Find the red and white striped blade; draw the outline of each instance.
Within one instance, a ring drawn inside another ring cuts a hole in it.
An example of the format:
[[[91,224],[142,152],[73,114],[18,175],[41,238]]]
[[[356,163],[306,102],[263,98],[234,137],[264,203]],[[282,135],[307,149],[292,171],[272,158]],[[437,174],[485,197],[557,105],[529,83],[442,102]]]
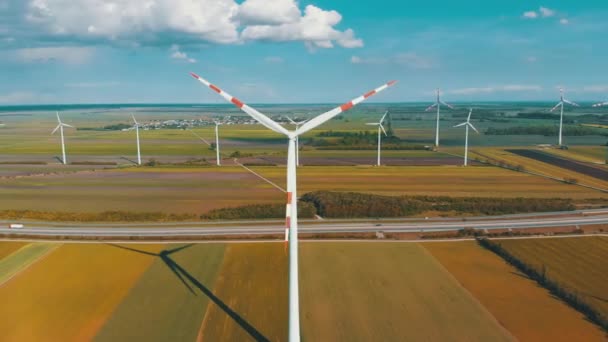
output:
[[[354,99],[344,104],[322,114],[310,120],[304,124],[298,129],[296,131],[296,135],[300,135],[309,131],[315,128],[336,116],[341,113],[346,111],[350,109],[354,106],[364,101],[374,95],[382,91],[395,84],[398,81],[391,81]]]
[[[274,131],[285,135],[289,135],[289,131],[276,122],[272,120],[265,115],[244,103],[237,98],[229,94],[218,87],[212,84],[198,75],[194,73],[190,73],[192,77],[193,77],[219,94],[221,96],[229,102],[233,103],[237,107],[243,111],[251,116],[263,125],[268,128]]]

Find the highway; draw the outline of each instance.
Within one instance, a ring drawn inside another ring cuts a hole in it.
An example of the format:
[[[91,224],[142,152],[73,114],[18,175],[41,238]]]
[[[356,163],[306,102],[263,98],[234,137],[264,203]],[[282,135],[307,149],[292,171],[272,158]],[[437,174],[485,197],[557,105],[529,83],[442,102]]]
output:
[[[497,216],[489,218],[460,219],[406,220],[381,220],[370,222],[350,222],[330,221],[302,222],[299,227],[301,233],[316,233],[387,232],[429,232],[448,231],[468,228],[485,229],[489,230],[511,228],[533,228],[604,224],[608,224],[608,212],[604,211],[587,211],[594,214],[586,216],[581,213],[575,215],[571,212],[546,217],[510,216]],[[203,237],[241,235],[259,236],[284,233],[284,226],[275,220],[263,224],[253,221],[241,221],[239,222],[221,222],[217,225],[190,223],[186,226],[178,226],[154,224],[147,225],[141,224],[136,226],[115,224],[99,225],[76,225],[72,224],[64,226],[55,224],[49,225],[42,223],[25,223],[25,227],[21,229],[9,229],[7,224],[2,224],[0,234],[31,235],[42,236],[51,238],[63,236],[84,237],[164,237],[172,238],[179,237]],[[249,224],[255,222],[255,225]]]

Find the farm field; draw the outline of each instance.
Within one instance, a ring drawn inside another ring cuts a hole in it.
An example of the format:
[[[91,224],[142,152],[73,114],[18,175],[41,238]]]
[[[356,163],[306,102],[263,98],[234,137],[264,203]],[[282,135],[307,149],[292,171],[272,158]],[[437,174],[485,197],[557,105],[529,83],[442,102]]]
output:
[[[580,314],[561,301],[555,298],[546,290],[538,286],[536,282],[519,273],[516,268],[504,262],[501,258],[479,246],[476,242],[470,241],[462,242],[431,242],[422,244],[449,272],[495,316],[497,320],[517,338],[522,341],[600,341],[605,337],[605,333],[600,328],[589,322]]]
[[[0,260],[0,286],[9,280],[23,270],[43,257],[57,247],[57,244],[37,243],[29,243],[14,251]]]
[[[27,244],[27,243],[23,242],[1,241],[0,244],[0,260],[11,254]]]
[[[599,179],[603,181],[608,181],[608,171],[592,166],[566,159],[558,157],[535,150],[517,149],[511,149],[506,151],[508,152],[529,158],[560,167],[595,178]]]
[[[568,150],[553,149],[548,151],[552,154],[576,160],[583,162],[600,164],[605,166],[605,163],[607,155],[606,146],[569,146]]]
[[[220,167],[148,167],[73,173],[69,175],[55,174],[44,176],[0,180],[0,206],[4,209],[50,211],[97,212],[128,209],[135,212],[189,213],[199,214],[212,209],[257,203],[283,203],[282,192],[240,167],[233,166]],[[428,166],[396,167],[319,167],[311,166],[298,169],[299,194],[319,190],[366,192],[387,195],[421,195],[471,197],[554,197],[579,199],[602,198],[602,193],[593,190],[493,167],[473,167],[465,168],[453,166],[435,167]],[[251,169],[285,188],[285,167],[251,167]]]
[[[567,288],[575,292],[587,302],[608,317],[608,300],[606,292],[606,285],[608,281],[608,237],[592,237],[545,239],[501,240],[497,242],[510,253],[521,260],[531,265],[539,271],[544,267],[547,277],[558,282]]]
[[[554,165],[542,162],[541,161],[514,154],[507,151],[508,148],[480,148],[471,150],[471,157],[474,158],[478,156],[483,160],[487,159],[489,157],[495,160],[506,162],[516,166],[519,165],[523,166],[525,170],[561,179],[574,178],[581,184],[607,189],[608,189],[608,182],[580,173],[576,172]]]

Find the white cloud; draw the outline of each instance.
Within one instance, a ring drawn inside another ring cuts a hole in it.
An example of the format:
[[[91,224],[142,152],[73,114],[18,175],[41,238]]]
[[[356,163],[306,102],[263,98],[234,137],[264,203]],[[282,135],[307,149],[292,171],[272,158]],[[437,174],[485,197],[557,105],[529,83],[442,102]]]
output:
[[[284,61],[285,60],[281,57],[275,56],[269,56],[264,58],[264,62],[268,63],[275,64],[283,63]]]
[[[542,17],[546,18],[554,16],[556,12],[554,10],[544,7],[541,6],[539,9],[539,11]]]
[[[364,43],[355,36],[352,29],[339,30],[334,27],[341,22],[342,17],[338,12],[325,10],[312,5],[307,5],[302,12],[296,0],[246,0],[240,4],[233,0],[115,0],[111,1],[99,0],[27,0],[25,18],[39,30],[42,37],[50,35],[65,40],[104,42],[129,45],[166,44],[166,38],[169,34],[182,45],[208,42],[224,44],[238,44],[248,41],[260,40],[281,41],[299,41],[316,48],[329,48],[335,45],[347,48],[361,47]]]
[[[559,20],[560,24],[564,25],[568,25],[570,23],[568,19],[567,18],[563,18]]]
[[[526,58],[526,61],[529,63],[536,63],[538,60],[539,59],[535,56],[530,56]]]
[[[534,19],[538,17],[538,14],[534,11],[526,11],[528,12],[524,12],[522,16],[524,17],[522,18],[533,19]]]
[[[479,87],[463,88],[447,91],[447,93],[457,95],[466,95],[487,94],[501,92],[538,92],[542,90],[542,87],[537,85],[522,85],[515,84],[511,85],[492,86],[484,87]]]
[[[355,37],[353,30],[349,29],[342,31],[337,30],[333,27],[342,20],[342,16],[336,11],[326,11],[312,5],[309,5],[305,7],[304,15],[295,21],[277,25],[256,25],[248,26],[243,30],[241,35],[244,40],[263,40],[283,42],[292,41],[304,41],[309,48],[332,48],[336,42],[339,46],[347,48],[363,47],[363,41]]]
[[[392,56],[386,57],[370,57],[364,58],[357,56],[352,56],[350,60],[351,64],[366,64],[370,65],[389,64],[393,64],[407,67],[413,69],[430,69],[436,67],[436,63],[430,58],[424,57],[412,52],[408,52],[404,53],[399,53]]]
[[[582,90],[584,91],[582,92],[593,93],[608,93],[608,85],[591,85],[587,86],[584,86]]]
[[[301,13],[296,2],[293,0],[275,0],[271,1],[265,0],[245,0],[239,7],[236,17],[242,25],[275,25],[295,22],[300,19]]]
[[[187,54],[187,53],[180,51],[180,49],[179,45],[173,44],[175,45],[172,45],[169,51],[171,52],[170,58],[185,61],[189,63],[197,63],[196,59],[192,58],[190,58]]]
[[[38,94],[33,92],[25,91],[18,91],[5,94],[0,94],[0,104],[28,104],[47,103],[51,101],[52,97],[48,95]]]
[[[37,63],[58,62],[75,65],[87,63],[94,55],[94,49],[89,47],[42,47],[38,48],[26,48],[15,50],[15,57],[18,61],[28,63]]]

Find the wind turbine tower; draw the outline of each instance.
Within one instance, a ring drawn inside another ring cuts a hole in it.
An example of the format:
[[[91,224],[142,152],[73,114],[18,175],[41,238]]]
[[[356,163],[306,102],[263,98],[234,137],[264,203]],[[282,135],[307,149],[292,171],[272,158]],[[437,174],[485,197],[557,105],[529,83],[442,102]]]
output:
[[[289,244],[289,342],[295,342],[300,341],[299,296],[298,269],[298,234],[297,205],[296,154],[296,138],[301,135],[313,129],[370,97],[396,83],[392,81],[329,111],[313,118],[294,131],[289,131],[277,122],[222,90],[196,74],[190,73],[193,77],[223,97],[226,101],[230,102],[271,130],[284,135],[288,138],[287,177],[286,231],[285,242]]]
[[[64,138],[64,133],[63,128],[66,127],[74,128],[73,126],[66,124],[62,122],[58,113],[59,112],[56,112],[57,120],[58,120],[58,124],[51,134],[54,134],[58,129],[60,132],[62,151],[62,162],[64,165],[67,164],[66,154]]]
[[[475,127],[470,123],[471,113],[472,115],[472,109],[470,109],[468,116],[466,121],[460,124],[454,126],[454,127],[458,127],[465,126],[465,148],[464,161],[463,165],[466,166],[468,165],[468,143],[469,131],[469,127],[473,129],[475,132],[479,133]]]
[[[438,109],[437,110],[436,115],[436,120],[435,141],[435,147],[439,147],[439,136],[440,114],[440,109],[442,105],[447,107],[451,109],[455,108],[451,105],[441,100],[441,93],[440,89],[436,89],[436,102],[427,108],[425,111],[429,111],[434,108]]]
[[[134,127],[136,131],[136,135],[137,153],[137,164],[140,165],[141,165],[141,159],[140,146],[139,129],[140,125],[139,124],[136,120],[133,114],[132,113],[132,117],[134,124],[133,128]]]
[[[377,155],[377,166],[381,166],[381,132],[383,132],[387,137],[387,134],[382,124],[385,118],[388,113],[388,111],[386,111],[378,123],[366,123],[366,125],[378,126],[378,143],[377,150],[378,148]]]
[[[300,166],[299,159],[299,151],[300,147],[299,142],[299,136],[297,136],[296,139],[296,166],[298,167]],[[302,125],[308,121],[308,120],[299,121],[297,122],[292,119],[288,117],[288,119],[290,122],[292,124],[296,126],[296,130]]]
[[[215,138],[216,142],[215,146],[216,152],[216,164],[217,166],[221,166],[220,152],[219,141],[219,127],[221,124],[220,122],[216,121],[214,121],[215,127]]]
[[[562,146],[562,140],[563,124],[563,120],[564,104],[568,104],[572,106],[579,107],[579,105],[571,101],[567,100],[564,96],[564,92],[563,88],[560,88],[560,100],[556,106],[551,109],[551,112],[555,111],[559,106],[560,110],[560,122],[559,129],[558,142],[558,146]]]

